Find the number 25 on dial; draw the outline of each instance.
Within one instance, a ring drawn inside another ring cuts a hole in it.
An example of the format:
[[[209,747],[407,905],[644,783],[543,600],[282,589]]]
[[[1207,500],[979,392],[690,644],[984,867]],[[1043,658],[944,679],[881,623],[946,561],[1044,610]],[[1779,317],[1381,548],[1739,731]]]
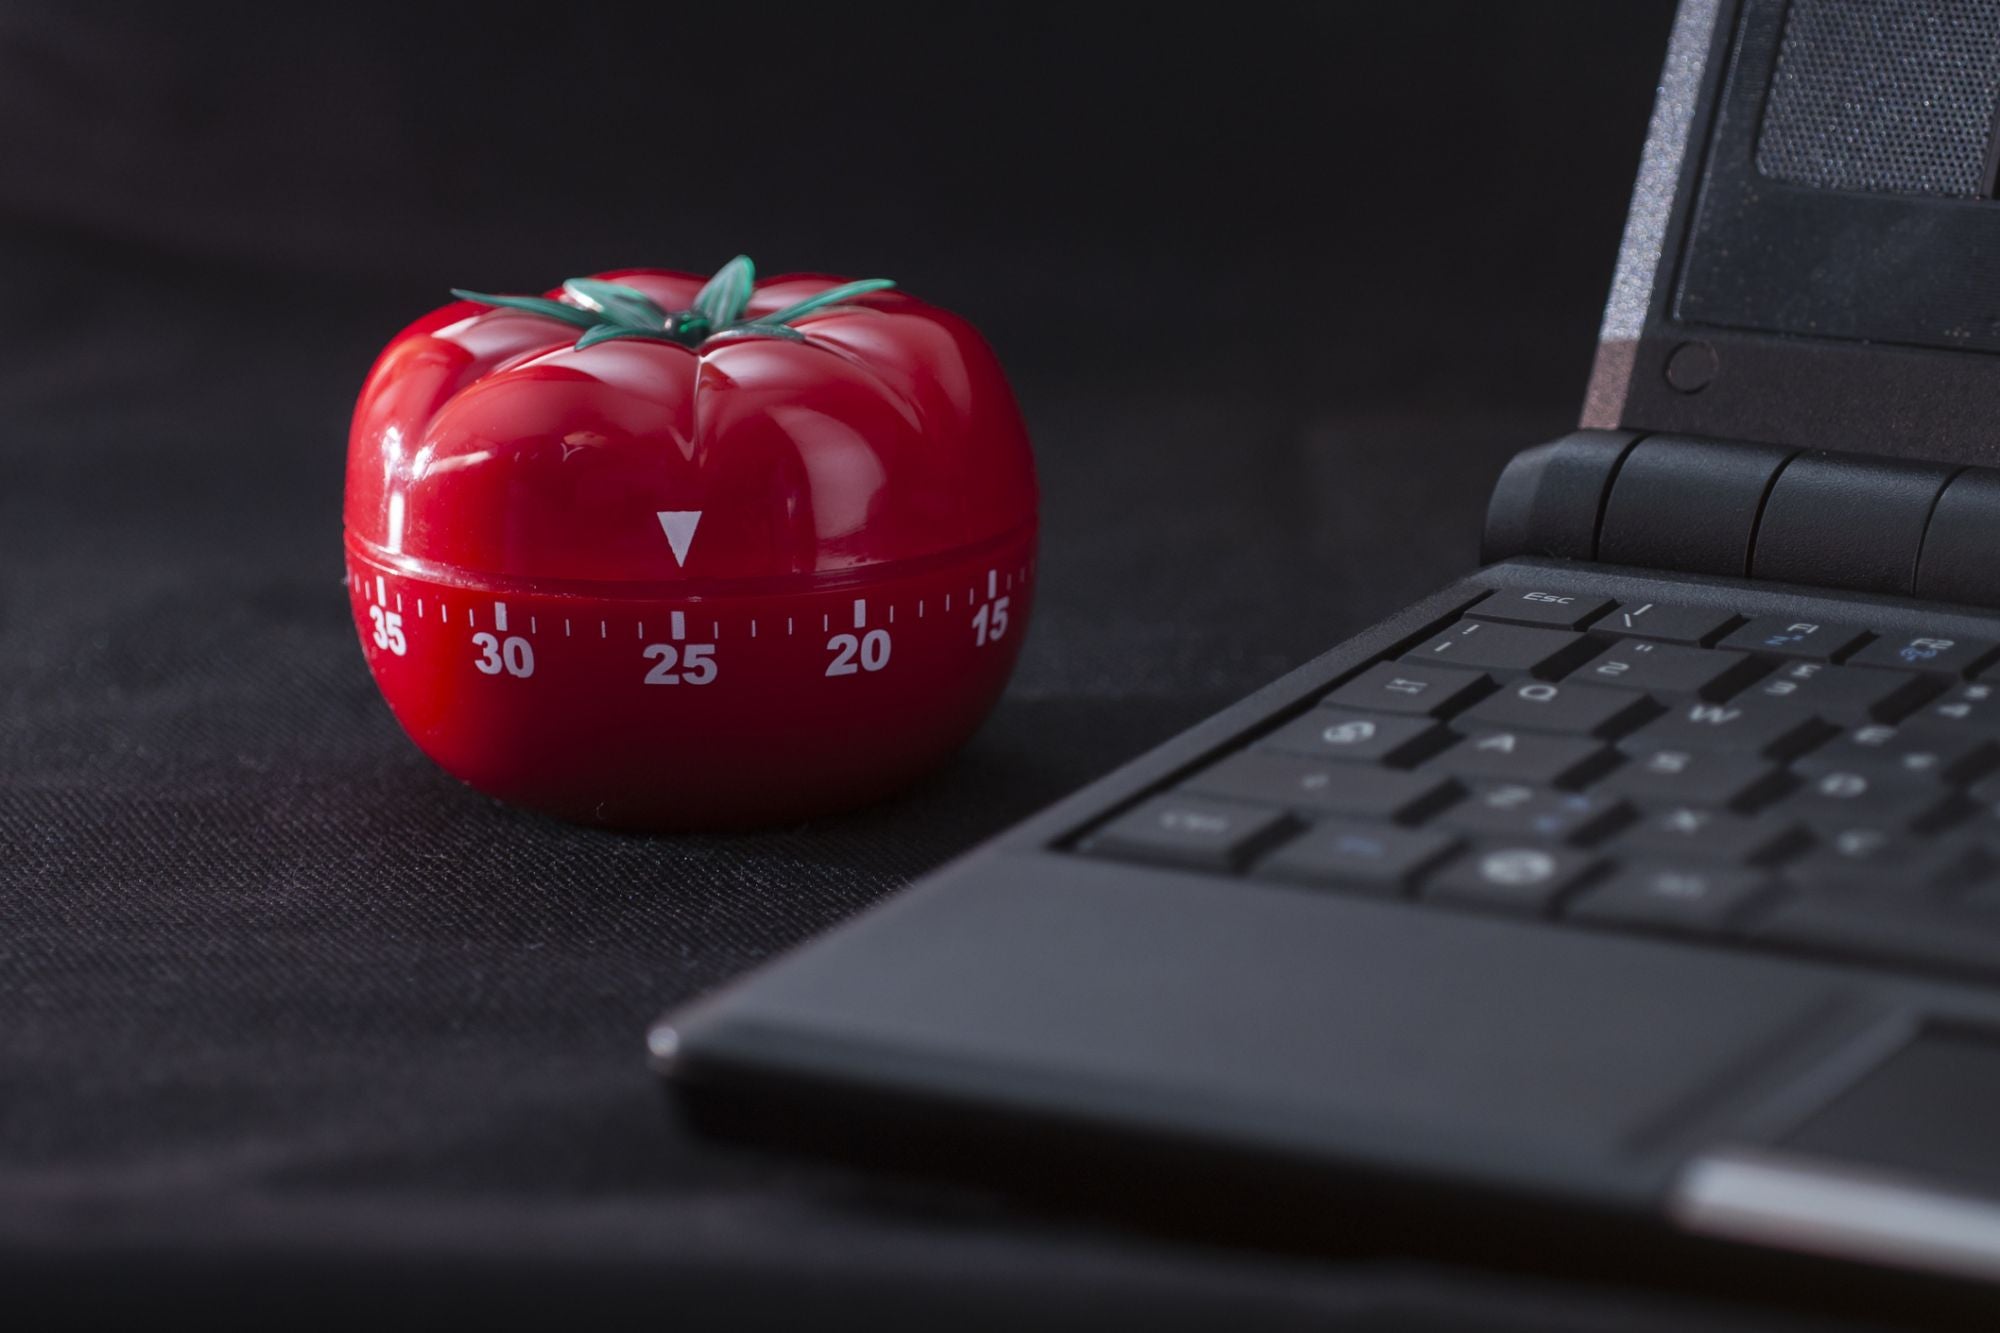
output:
[[[654,643],[644,649],[644,658],[654,664],[643,680],[650,685],[670,685],[679,684],[704,685],[713,681],[717,674],[717,665],[713,657],[714,644],[688,644],[683,647],[665,643]]]

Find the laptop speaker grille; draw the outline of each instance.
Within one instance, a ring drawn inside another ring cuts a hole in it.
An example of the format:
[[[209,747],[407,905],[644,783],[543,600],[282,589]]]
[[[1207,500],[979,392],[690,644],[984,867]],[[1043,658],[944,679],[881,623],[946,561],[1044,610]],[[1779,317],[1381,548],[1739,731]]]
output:
[[[1986,194],[1988,145],[2000,90],[2000,0],[1791,0],[1756,149],[1756,169],[1769,178],[1825,189],[1972,198]]]

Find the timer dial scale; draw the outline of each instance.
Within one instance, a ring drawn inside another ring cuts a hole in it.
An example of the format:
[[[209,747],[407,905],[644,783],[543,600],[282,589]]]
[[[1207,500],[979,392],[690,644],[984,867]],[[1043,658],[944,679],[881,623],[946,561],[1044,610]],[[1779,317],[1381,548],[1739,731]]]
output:
[[[575,281],[549,297],[463,300],[419,321],[385,349],[362,394],[349,447],[347,582],[363,650],[386,700],[414,742],[449,772],[496,797],[577,820],[644,829],[731,827],[786,820],[862,803],[919,777],[969,737],[1006,684],[1028,618],[1034,576],[1035,484],[1024,428],[992,353],[963,321],[879,285],[796,277],[753,286],[741,260],[706,283],[687,275],[637,270]],[[623,325],[588,303],[635,292]]]

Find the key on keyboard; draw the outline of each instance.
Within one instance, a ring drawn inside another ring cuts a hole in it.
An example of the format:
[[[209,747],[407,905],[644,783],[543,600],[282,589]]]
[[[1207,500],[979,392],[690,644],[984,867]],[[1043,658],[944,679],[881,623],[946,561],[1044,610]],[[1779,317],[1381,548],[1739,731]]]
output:
[[[1687,694],[1712,699],[1725,698],[1763,671],[1745,654],[1637,640],[1616,644],[1582,667],[1570,680],[1670,695]]]
[[[1508,686],[1474,706],[1462,719],[1467,723],[1496,728],[1536,730],[1599,737],[1616,737],[1659,711],[1648,697],[1621,690],[1579,684],[1526,680]]]
[[[1621,856],[1643,861],[1761,864],[1776,860],[1806,842],[1806,835],[1794,820],[1772,816],[1749,817],[1691,806],[1672,806],[1647,815],[1618,838],[1613,850]]]
[[[1943,727],[1905,729],[1886,725],[1869,725],[1852,730],[1794,764],[1797,771],[1810,777],[1845,770],[1896,777],[1968,781],[1991,769],[2000,753],[2000,743],[1974,731],[1953,732]]]
[[[1595,628],[1624,636],[1687,644],[1709,644],[1741,622],[1741,617],[1732,613],[1638,601],[1622,603]]]
[[[1750,620],[1722,640],[1719,646],[1766,654],[1822,660],[1831,660],[1868,639],[1867,632],[1854,626],[1810,622],[1781,617],[1762,617]]]
[[[1588,853],[1555,847],[1485,844],[1458,858],[1428,885],[1426,895],[1437,901],[1490,910],[1534,914],[1548,911],[1566,889],[1578,882],[1596,863]]]
[[[1816,715],[1839,723],[1896,722],[1936,693],[1936,683],[1911,672],[1862,669],[1808,661],[1789,662],[1745,691],[1740,699],[1759,698],[1789,702],[1809,710]]]
[[[1430,717],[1447,717],[1489,692],[1493,685],[1487,676],[1414,664],[1379,663],[1330,693],[1324,703],[1361,710]]]
[[[1456,835],[1438,830],[1414,830],[1350,821],[1326,821],[1287,843],[1258,866],[1258,874],[1308,883],[1338,883],[1392,896],[1401,892],[1424,870],[1452,852],[1460,841]]]
[[[1322,707],[1284,726],[1260,743],[1260,747],[1319,757],[1377,761],[1397,767],[1420,758],[1452,740],[1451,733],[1426,718],[1367,714],[1351,710]]]
[[[1713,750],[1657,750],[1632,758],[1600,783],[1600,790],[1646,804],[1695,805],[1746,809],[1756,805],[1782,788],[1787,783],[1781,769],[1757,756]]]
[[[1940,731],[1956,734],[1972,732],[1988,735],[2000,735],[2000,684],[1973,683],[1956,687],[1903,720],[1905,725],[1913,731]],[[1896,721],[1891,717],[1883,717],[1884,721]]]
[[[1430,767],[1470,780],[1508,781],[1546,786],[1565,787],[1580,785],[1615,760],[1613,752],[1597,741],[1585,738],[1496,730],[1476,730],[1433,760]]]
[[[1105,826],[1084,844],[1084,849],[1099,854],[1209,868],[1231,869],[1245,861],[1260,845],[1267,845],[1285,832],[1290,822],[1282,812],[1255,806],[1226,803],[1182,795],[1170,795],[1151,799]]]
[[[1573,630],[1582,628],[1611,605],[1610,599],[1531,590],[1524,592],[1495,592],[1466,612],[1469,618],[1529,626]]]
[[[1907,778],[1890,771],[1838,770],[1812,776],[1804,787],[1785,799],[1785,812],[1813,826],[1839,828],[1859,823],[1884,822],[1906,829],[1941,811],[1951,799],[1950,789],[1925,779]]]
[[[1897,668],[1960,676],[1968,675],[2000,656],[2000,645],[1986,640],[1972,640],[1926,635],[1895,635],[1878,638],[1848,659],[1853,665]]]
[[[1754,905],[1772,896],[1773,888],[1766,873],[1747,869],[1699,865],[1691,866],[1633,866],[1617,873],[1603,884],[1584,893],[1565,912],[1569,919],[1592,924],[1695,933],[1714,933],[1745,917]]]
[[[1362,816],[1392,821],[1420,819],[1460,794],[1455,782],[1440,775],[1406,772],[1264,751],[1250,751],[1229,757],[1189,779],[1184,789],[1206,796],[1261,803],[1298,812]]]
[[[1561,666],[1573,661],[1579,649],[1587,649],[1588,641],[1583,634],[1466,620],[1406,655],[1405,661],[1416,664],[1452,666],[1508,672],[1534,672],[1556,674]]]
[[[1447,809],[1439,818],[1439,822],[1476,834],[1500,840],[1537,839],[1555,842],[1590,843],[1629,818],[1629,809],[1620,801],[1594,793],[1545,791],[1516,782],[1477,787],[1469,798]]]
[[[1700,749],[1783,758],[1801,752],[1835,733],[1835,728],[1821,721],[1809,708],[1787,702],[1741,697],[1727,703],[1693,701],[1680,705],[1625,740],[1622,748],[1633,751]]]

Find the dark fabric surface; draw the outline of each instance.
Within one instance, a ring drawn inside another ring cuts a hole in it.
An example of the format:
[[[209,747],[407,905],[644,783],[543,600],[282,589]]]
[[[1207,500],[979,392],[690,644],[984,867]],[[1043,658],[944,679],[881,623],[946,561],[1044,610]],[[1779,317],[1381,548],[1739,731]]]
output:
[[[0,346],[0,784],[0,1290],[89,1320],[199,1302],[269,1318],[490,1313],[734,1327],[1057,1326],[1619,1329],[1784,1327],[1785,1321],[1621,1292],[1614,1272],[1583,1286],[1426,1269],[1417,1257],[1282,1259],[1166,1243],[965,1193],[695,1142],[663,1115],[639,1048],[653,1015],[802,939],[1473,564],[1484,494],[1506,455],[1572,420],[1665,24],[1657,6],[1428,7],[1352,44],[1316,9],[1290,41],[1230,24],[1141,39],[1024,19],[988,34],[917,31],[888,53],[901,82],[837,80],[817,119],[722,95],[683,65],[668,90],[751,127],[692,153],[697,191],[617,175],[686,130],[635,132],[636,84],[595,70],[604,105],[565,113],[534,80],[617,46],[623,17],[462,32],[420,13],[323,14],[294,29],[253,12],[14,7],[0,17],[0,112],[21,131],[0,148]],[[338,507],[345,411],[374,346],[456,281],[506,289],[618,262],[708,263],[757,243],[790,264],[889,272],[987,326],[1016,377],[1044,471],[1046,533],[1037,617],[1013,688],[969,750],[916,791],[853,816],[734,837],[637,838],[570,828],[497,806],[442,777],[400,735],[368,680],[339,584]],[[1395,104],[1377,66],[1457,22],[1478,30],[1446,49],[1438,106]],[[782,73],[829,34],[801,22],[744,59]],[[1042,111],[995,129],[984,110],[1027,67]],[[1230,95],[1136,106],[1205,68],[1228,71]],[[544,135],[495,128],[509,99],[535,99]],[[1385,103],[1407,113],[1387,147],[1356,128]],[[834,139],[889,155],[815,168]],[[779,209],[758,202],[759,178],[799,185]],[[881,87],[946,105],[940,117],[895,104]],[[587,184],[561,179],[572,146]]]

